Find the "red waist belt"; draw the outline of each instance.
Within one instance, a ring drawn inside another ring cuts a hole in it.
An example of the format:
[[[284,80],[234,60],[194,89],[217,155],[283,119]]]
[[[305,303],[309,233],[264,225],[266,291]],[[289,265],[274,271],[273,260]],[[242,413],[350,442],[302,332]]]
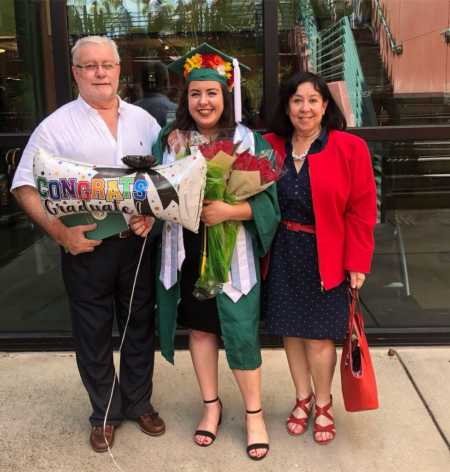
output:
[[[286,227],[288,230],[298,232],[307,232],[305,233],[315,234],[315,226],[313,225],[302,224],[294,221],[286,220],[282,220],[282,222]]]

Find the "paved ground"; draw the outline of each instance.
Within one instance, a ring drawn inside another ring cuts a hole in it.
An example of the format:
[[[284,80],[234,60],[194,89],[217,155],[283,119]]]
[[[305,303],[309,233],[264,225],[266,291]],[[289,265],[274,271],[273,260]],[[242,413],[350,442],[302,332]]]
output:
[[[236,385],[221,352],[221,394],[224,405],[224,419],[216,442],[211,448],[200,448],[193,445],[191,437],[201,410],[201,404],[188,352],[177,352],[176,367],[169,366],[157,353],[154,403],[168,424],[167,434],[158,438],[151,438],[141,433],[133,422],[125,422],[117,432],[113,453],[122,470],[128,472],[174,471],[179,472],[265,471],[342,472],[378,471],[389,472],[442,472],[450,469],[450,452],[398,359],[387,355],[388,348],[372,349],[378,379],[381,407],[378,411],[353,414],[344,412],[340,392],[339,377],[335,379],[334,392],[338,437],[329,446],[319,446],[313,442],[310,429],[304,436],[295,438],[286,434],[284,421],[293,403],[293,393],[283,352],[279,350],[264,350],[263,379],[264,405],[271,441],[270,455],[263,462],[255,463],[246,458],[244,448],[245,439],[243,409]],[[38,353],[16,354],[0,353],[0,472],[67,472],[118,471],[108,454],[95,454],[88,446],[88,416],[90,412],[87,398],[78,376],[73,355],[66,353]],[[450,439],[450,348],[408,348],[397,349],[447,438]]]

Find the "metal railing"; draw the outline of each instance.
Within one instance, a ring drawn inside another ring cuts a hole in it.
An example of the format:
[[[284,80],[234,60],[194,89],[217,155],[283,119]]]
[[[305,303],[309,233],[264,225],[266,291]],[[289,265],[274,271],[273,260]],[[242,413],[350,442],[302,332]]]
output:
[[[376,124],[376,116],[361,66],[355,42],[348,17],[344,17],[325,30],[319,31],[316,22],[313,9],[309,0],[299,0],[300,12],[299,20],[303,25],[308,41],[308,48],[311,70],[318,73],[327,81],[345,81],[356,126],[370,126]]]
[[[387,22],[380,0],[374,0],[375,7],[376,13],[376,21],[379,20],[383,26],[390,47],[393,53],[397,55],[401,55],[403,51],[403,46],[397,43],[394,39],[390,28]]]
[[[320,35],[313,8],[309,0],[299,0],[299,21],[303,26],[308,43],[309,64],[312,71],[317,72],[318,70],[318,60],[317,58],[320,47]]]
[[[370,94],[362,69],[355,41],[348,17],[344,17],[340,20],[344,42],[345,57],[344,64],[344,80],[346,81],[350,100],[354,106],[356,111],[355,115],[357,125],[376,125],[376,116]]]

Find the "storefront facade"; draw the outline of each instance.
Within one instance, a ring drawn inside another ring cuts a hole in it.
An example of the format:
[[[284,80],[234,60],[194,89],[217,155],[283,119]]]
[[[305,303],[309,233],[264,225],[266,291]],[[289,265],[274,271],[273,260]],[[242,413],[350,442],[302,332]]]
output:
[[[265,130],[275,104],[279,80],[301,69],[318,71],[328,80],[344,111],[352,130],[370,143],[378,189],[379,221],[376,228],[376,248],[372,273],[361,293],[368,332],[373,342],[388,344],[448,344],[450,340],[450,33],[448,21],[450,8],[447,0],[412,2],[403,0],[214,0],[3,0],[0,15],[0,307],[0,349],[70,348],[70,319],[59,267],[59,249],[19,210],[8,190],[15,167],[30,133],[45,116],[77,95],[70,76],[70,48],[79,37],[89,34],[105,34],[117,41],[122,59],[121,97],[133,103],[149,95],[163,94],[175,105],[181,88],[177,77],[169,75],[165,65],[204,41],[235,56],[252,70],[243,79],[244,116],[252,128]],[[275,345],[280,341],[265,336],[262,328],[264,345]],[[161,121],[172,119],[169,112]]]

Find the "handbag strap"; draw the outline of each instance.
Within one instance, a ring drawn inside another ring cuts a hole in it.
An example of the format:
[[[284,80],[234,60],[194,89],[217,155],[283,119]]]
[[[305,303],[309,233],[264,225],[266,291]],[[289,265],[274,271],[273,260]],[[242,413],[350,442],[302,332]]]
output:
[[[353,373],[353,357],[354,343],[359,346],[361,337],[364,333],[363,323],[360,303],[359,300],[359,293],[357,289],[349,288],[349,309],[348,330],[344,345],[343,353],[345,361],[345,365],[350,367]],[[364,355],[360,349],[360,355]]]
[[[350,300],[349,314],[348,327],[348,331],[350,335],[355,331],[358,337],[364,330],[364,321],[362,315],[362,311],[359,297],[359,293],[358,289],[354,288],[349,288]]]

